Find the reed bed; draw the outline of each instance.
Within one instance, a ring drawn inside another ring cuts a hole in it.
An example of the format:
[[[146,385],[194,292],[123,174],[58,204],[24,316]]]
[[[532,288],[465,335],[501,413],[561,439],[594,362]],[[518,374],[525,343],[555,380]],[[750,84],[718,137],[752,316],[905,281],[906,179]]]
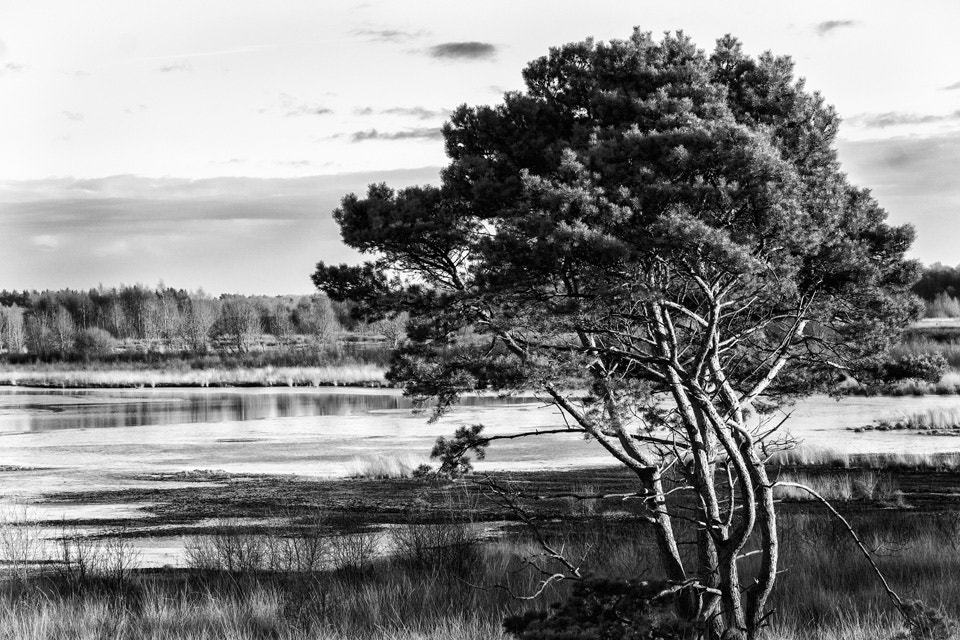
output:
[[[69,638],[138,638],[164,640],[231,638],[242,639],[415,640],[505,640],[501,625],[504,616],[542,607],[565,597],[570,583],[560,583],[535,601],[519,601],[509,594],[533,593],[541,576],[525,562],[539,554],[537,543],[523,533],[494,543],[464,536],[462,527],[450,536],[400,534],[419,551],[378,557],[359,569],[347,565],[320,570],[282,571],[243,567],[196,566],[176,571],[135,573],[118,579],[108,571],[69,584],[51,567],[28,577],[12,572],[0,588],[0,637],[29,640]],[[772,606],[776,609],[767,638],[783,640],[893,639],[903,626],[869,568],[841,527],[820,513],[783,515],[781,519],[781,573]],[[854,522],[894,589],[906,597],[919,599],[952,615],[960,615],[960,558],[957,515],[887,513],[862,515]],[[639,523],[597,519],[585,527],[560,526],[546,532],[548,539],[572,557],[585,557],[584,569],[592,574],[613,577],[652,576],[657,570],[654,549],[638,531]],[[457,553],[437,555],[422,552],[453,541],[461,545]],[[264,533],[263,546],[278,545],[277,534]]]
[[[930,453],[890,453],[852,454],[825,448],[802,445],[789,450],[777,452],[770,457],[770,464],[785,467],[819,467],[848,469],[853,468],[873,470],[952,471],[960,470],[960,452]]]
[[[18,511],[9,512],[0,546],[0,637],[26,640],[128,638],[155,640],[260,639],[301,640],[507,640],[501,626],[503,617],[546,607],[568,595],[570,582],[557,583],[536,600],[518,600],[510,594],[533,594],[543,576],[529,561],[549,571],[555,569],[530,531],[515,530],[497,539],[486,538],[468,521],[476,495],[452,493],[446,510],[427,526],[415,519],[383,530],[339,535],[323,512],[299,522],[298,527],[252,531],[222,523],[181,569],[131,571],[118,561],[128,550],[105,537],[84,540],[85,554],[39,564],[25,551],[33,531]],[[796,513],[783,508],[780,518],[781,572],[774,595],[768,640],[895,640],[904,626],[843,526],[815,508]],[[956,618],[960,610],[960,514],[858,510],[849,517],[893,587],[904,598],[917,599]],[[611,578],[655,578],[659,570],[656,552],[640,518],[608,514],[598,504],[595,511],[552,520],[539,532],[550,545],[581,562],[584,573]],[[851,472],[851,495],[877,496],[882,476]],[[693,523],[679,531],[682,543],[695,533]],[[747,556],[742,569],[749,572],[758,556]],[[80,557],[98,559],[79,571]],[[839,496],[847,489],[837,481]],[[821,488],[835,481],[821,480]]]
[[[373,364],[356,363],[310,367],[278,367],[180,370],[158,369],[128,370],[26,370],[14,368],[0,371],[0,385],[66,388],[92,387],[97,388],[214,387],[247,386],[270,387],[339,386],[386,386],[383,367]]]
[[[933,435],[960,435],[960,408],[933,408],[902,415],[898,418],[886,418],[869,425],[852,429],[854,432],[904,430]]]
[[[893,479],[887,474],[879,473],[873,470],[853,470],[817,474],[786,472],[777,477],[776,482],[798,483],[808,487],[830,501],[843,502],[854,500],[868,500],[904,506],[904,496]],[[778,500],[809,501],[815,500],[813,495],[801,488],[787,485],[775,486],[774,495]]]

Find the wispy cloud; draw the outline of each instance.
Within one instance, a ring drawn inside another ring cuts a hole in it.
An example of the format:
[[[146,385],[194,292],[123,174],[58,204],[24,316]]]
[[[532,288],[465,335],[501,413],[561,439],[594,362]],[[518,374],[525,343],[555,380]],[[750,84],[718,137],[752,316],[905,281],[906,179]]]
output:
[[[866,128],[882,128],[905,125],[925,124],[960,121],[960,109],[951,113],[943,114],[921,114],[906,112],[889,112],[874,114],[860,114],[846,119],[850,124]]]
[[[845,19],[843,20],[829,20],[818,23],[814,28],[817,34],[821,36],[825,36],[839,29],[857,26],[860,22],[853,20]]]
[[[432,57],[440,59],[462,59],[473,60],[488,59],[495,56],[497,49],[495,45],[486,42],[470,41],[464,42],[449,42],[436,45],[429,48],[428,52]]]
[[[25,68],[25,66],[18,63],[8,62],[0,66],[0,76],[8,74],[17,73],[22,72]]]
[[[426,120],[438,117],[446,117],[450,112],[446,109],[430,109],[420,106],[413,107],[395,107],[384,109],[381,113],[392,115],[410,116],[422,120]]]
[[[352,142],[361,142],[373,140],[383,140],[387,141],[408,140],[420,139],[425,140],[433,140],[442,138],[442,127],[426,127],[412,129],[388,132],[375,129],[371,129],[364,131],[358,131],[349,135]]]
[[[284,115],[288,117],[304,115],[326,115],[334,113],[331,109],[318,105],[313,105],[303,104],[286,111]]]
[[[943,88],[945,90],[956,90],[960,89],[960,81],[954,83]]]
[[[78,112],[68,111],[62,111],[63,115],[70,120],[76,122],[81,122],[85,119],[83,114]]]
[[[192,71],[192,67],[187,63],[183,61],[178,61],[178,62],[162,65],[157,70],[162,73],[179,72],[185,72]]]
[[[386,28],[382,29],[370,28],[363,28],[352,31],[353,35],[365,38],[371,41],[390,42],[403,42],[423,37],[429,35],[429,32],[424,30],[410,31]]]
[[[146,111],[149,107],[145,104],[141,103],[141,104],[134,106],[129,106],[123,109],[124,114],[132,115]]]
[[[321,104],[303,100],[286,93],[281,93],[279,97],[279,107],[282,114],[287,117],[303,116],[308,115],[328,115],[333,113],[333,110]],[[268,113],[273,109],[268,107],[260,110],[261,113]]]
[[[355,115],[366,116],[377,114],[406,116],[422,120],[427,120],[440,117],[445,117],[449,115],[450,109],[432,109],[421,106],[405,107],[394,107],[378,109],[368,106],[366,107],[359,107],[354,110]]]

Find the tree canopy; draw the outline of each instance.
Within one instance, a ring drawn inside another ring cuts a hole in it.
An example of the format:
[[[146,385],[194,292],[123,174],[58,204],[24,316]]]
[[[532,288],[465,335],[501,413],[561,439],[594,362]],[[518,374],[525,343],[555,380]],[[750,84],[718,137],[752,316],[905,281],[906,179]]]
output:
[[[449,164],[442,172],[442,184],[399,190],[373,184],[365,197],[347,196],[335,214],[346,243],[374,257],[363,267],[319,265],[313,279],[334,299],[361,294],[368,313],[410,312],[409,339],[397,352],[389,377],[417,397],[439,399],[439,412],[464,392],[476,389],[535,388],[567,414],[571,430],[581,431],[637,474],[668,580],[692,581],[684,611],[704,624],[756,636],[776,574],[776,531],[772,486],[764,466],[773,438],[758,417],[787,397],[820,389],[840,374],[856,375],[920,309],[910,291],[919,267],[904,257],[913,239],[913,228],[892,226],[870,193],[847,182],[833,147],[839,120],[833,108],[794,76],[791,59],[768,54],[750,58],[733,36],[721,38],[709,56],[680,32],[658,40],[638,29],[626,41],[569,43],[530,63],[523,72],[527,90],[507,93],[497,106],[460,106],[443,129]],[[678,551],[669,484],[681,483],[695,490],[700,511],[696,559]],[[747,593],[742,597],[737,557],[756,528],[766,550]],[[461,449],[481,447],[490,440],[461,433]],[[714,478],[719,464],[734,481],[722,488]]]

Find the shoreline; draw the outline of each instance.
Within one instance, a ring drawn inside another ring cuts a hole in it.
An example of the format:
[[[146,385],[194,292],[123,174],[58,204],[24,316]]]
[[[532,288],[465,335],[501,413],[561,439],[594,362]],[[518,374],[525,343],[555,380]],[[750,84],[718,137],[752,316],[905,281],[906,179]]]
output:
[[[380,366],[368,364],[347,364],[343,365],[289,367],[237,367],[187,370],[167,368],[125,369],[34,369],[18,370],[14,368],[0,369],[0,387],[68,388],[72,389],[151,388],[259,387],[266,388],[291,387],[340,387],[391,388],[385,377],[385,370]]]

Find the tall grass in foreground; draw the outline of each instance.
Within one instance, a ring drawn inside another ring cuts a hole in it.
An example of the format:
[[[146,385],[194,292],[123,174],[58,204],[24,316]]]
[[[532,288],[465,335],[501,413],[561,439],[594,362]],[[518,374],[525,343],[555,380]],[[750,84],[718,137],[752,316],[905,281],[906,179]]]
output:
[[[876,501],[904,507],[904,496],[889,474],[879,473],[872,470],[855,470],[815,474],[807,473],[785,472],[776,477],[776,482],[790,482],[805,485],[830,501],[843,502],[854,500],[865,500]],[[775,486],[773,495],[780,500],[808,501],[815,499],[810,493],[800,488],[792,486]]]
[[[536,601],[519,601],[509,595],[533,593],[542,577],[526,560],[546,561],[538,555],[539,547],[528,534],[485,543],[451,518],[421,530],[417,524],[385,534],[394,553],[366,555],[363,563],[338,561],[288,566],[226,564],[225,557],[249,552],[249,544],[270,558],[270,549],[290,549],[291,540],[320,541],[323,548],[337,557],[335,549],[343,543],[327,531],[306,526],[300,533],[263,532],[261,541],[243,537],[247,552],[226,541],[232,532],[219,533],[226,556],[194,565],[190,570],[118,574],[106,570],[69,582],[54,566],[38,567],[29,575],[13,571],[0,586],[0,637],[25,640],[127,638],[159,639],[500,640],[503,617],[563,599],[570,583],[560,583]],[[843,529],[822,514],[784,514],[781,519],[782,571],[772,604],[770,640],[890,639],[902,626],[867,565],[855,550]],[[960,520],[956,514],[866,513],[853,520],[895,589],[907,597],[919,597],[953,615],[960,614]],[[543,532],[556,548],[562,548],[570,558],[584,558],[584,570],[598,576],[656,578],[658,566],[641,521],[591,517],[577,525],[565,519]]]
[[[101,370],[58,370],[54,369],[32,370],[9,369],[0,372],[0,385],[79,388],[84,387],[112,388],[129,387],[169,387],[284,386],[288,387],[342,385],[385,385],[384,368],[374,364],[353,363],[348,364],[308,367],[281,367],[183,370],[121,370],[117,371]]]
[[[773,620],[773,638],[816,640],[839,638],[888,638],[901,622],[877,582],[876,578],[841,526],[820,513],[790,515],[784,519],[781,534],[783,553],[780,564],[783,570],[771,605],[778,611]],[[905,512],[868,513],[853,519],[853,526],[874,552],[875,559],[895,590],[906,598],[923,600],[927,605],[940,608],[955,618],[960,614],[960,601],[955,597],[960,591],[960,528],[957,514],[913,514]]]

